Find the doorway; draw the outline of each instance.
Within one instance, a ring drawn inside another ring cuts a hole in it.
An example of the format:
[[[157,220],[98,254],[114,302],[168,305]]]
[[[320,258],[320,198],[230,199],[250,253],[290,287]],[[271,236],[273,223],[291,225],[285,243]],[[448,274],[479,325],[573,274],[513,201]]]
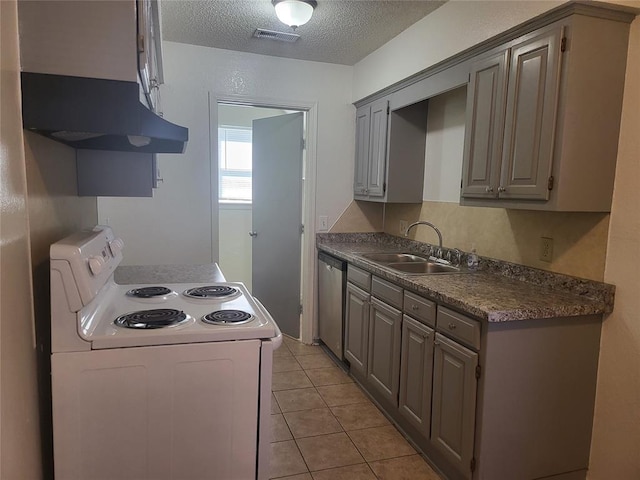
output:
[[[295,338],[300,338],[303,221],[304,175],[305,156],[304,143],[307,113],[303,110],[237,104],[219,101],[217,105],[217,184],[217,195],[219,252],[218,261],[228,281],[242,281],[276,319],[283,332]]]

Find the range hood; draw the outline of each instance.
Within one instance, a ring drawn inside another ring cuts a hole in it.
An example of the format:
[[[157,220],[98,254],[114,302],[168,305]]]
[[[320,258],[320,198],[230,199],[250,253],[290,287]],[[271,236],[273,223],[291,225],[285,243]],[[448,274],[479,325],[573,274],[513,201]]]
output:
[[[25,129],[38,133],[77,149],[124,151],[144,153],[183,153],[188,139],[188,129],[171,123],[153,113],[139,101],[139,84],[134,82],[21,72],[23,123]]]

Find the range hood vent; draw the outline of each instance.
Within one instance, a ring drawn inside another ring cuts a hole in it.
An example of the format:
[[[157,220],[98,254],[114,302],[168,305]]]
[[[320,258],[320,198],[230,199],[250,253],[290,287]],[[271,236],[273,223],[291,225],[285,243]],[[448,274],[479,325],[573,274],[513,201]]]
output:
[[[188,139],[188,129],[171,123],[153,113],[139,101],[139,84],[133,82],[22,72],[22,90],[23,125],[25,129],[38,133],[77,149],[124,151],[144,153],[183,153]]]

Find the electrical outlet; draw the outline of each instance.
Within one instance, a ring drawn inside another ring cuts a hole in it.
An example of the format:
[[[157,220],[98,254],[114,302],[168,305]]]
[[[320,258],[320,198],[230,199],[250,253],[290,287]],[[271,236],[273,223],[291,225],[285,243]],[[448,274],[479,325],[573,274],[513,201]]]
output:
[[[400,234],[404,235],[408,226],[408,221],[404,220],[400,220],[399,223],[399,230]]]
[[[540,250],[540,257],[539,257],[541,261],[550,262],[552,261],[553,253],[553,239],[546,237],[541,237]]]
[[[328,231],[328,216],[324,216],[323,215],[319,216],[318,226],[318,230],[321,231]]]

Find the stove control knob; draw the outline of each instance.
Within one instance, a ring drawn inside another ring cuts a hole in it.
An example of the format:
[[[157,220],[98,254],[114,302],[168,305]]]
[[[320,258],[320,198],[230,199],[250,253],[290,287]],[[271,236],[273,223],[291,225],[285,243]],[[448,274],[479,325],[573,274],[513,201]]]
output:
[[[124,246],[124,244],[123,240],[119,238],[115,238],[115,239],[110,241],[109,244],[109,248],[111,253],[113,257],[116,257],[122,250]]]
[[[98,256],[93,256],[88,259],[88,263],[89,269],[93,275],[97,276],[102,270],[105,264],[105,262],[103,258]]]

